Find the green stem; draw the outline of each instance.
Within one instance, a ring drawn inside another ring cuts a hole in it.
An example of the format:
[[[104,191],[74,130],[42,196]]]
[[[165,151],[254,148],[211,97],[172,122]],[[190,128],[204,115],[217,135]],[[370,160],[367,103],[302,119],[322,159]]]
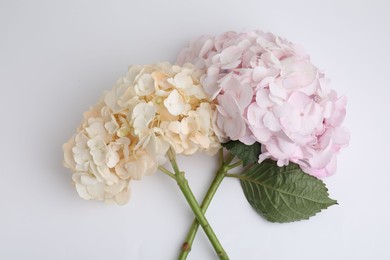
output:
[[[224,163],[222,155],[220,150],[220,155],[221,166],[218,170],[215,177],[210,186],[201,205],[202,214],[206,212],[210,204],[213,197],[229,169],[233,169],[228,165],[234,158],[234,156],[230,154]],[[186,259],[190,251],[197,232],[199,227],[199,223],[195,217],[192,223],[182,247],[181,252],[178,259],[182,260]]]
[[[235,168],[242,165],[243,163],[243,161],[239,161],[233,164],[228,166],[228,170]]]
[[[165,174],[174,179],[176,179],[176,176],[174,174],[164,167],[160,165],[159,167],[158,165],[158,169]]]
[[[190,188],[183,172],[179,170],[175,157],[174,151],[170,150],[168,152],[168,156],[174,170],[177,183],[179,187],[190,206],[198,222],[199,222],[206,234],[214,248],[219,258],[223,260],[228,260],[229,258],[223,248],[205,216]]]
[[[238,174],[226,174],[227,177],[238,178],[239,179],[243,179],[243,176],[242,176]]]
[[[219,159],[220,165],[221,167],[224,163],[224,160],[223,149],[222,147],[219,151]]]

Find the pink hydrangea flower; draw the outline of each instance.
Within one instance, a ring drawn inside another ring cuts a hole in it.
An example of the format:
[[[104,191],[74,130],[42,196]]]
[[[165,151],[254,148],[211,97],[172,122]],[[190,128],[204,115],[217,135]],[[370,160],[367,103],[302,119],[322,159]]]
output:
[[[218,113],[216,117],[216,124],[227,138],[231,140],[239,140],[247,145],[257,141],[262,144],[262,153],[259,158],[259,162],[269,158],[276,160],[279,166],[287,165],[290,161],[299,164],[304,171],[317,177],[324,177],[333,174],[336,170],[336,156],[339,150],[349,143],[349,132],[341,126],[345,115],[346,98],[337,96],[336,91],[329,89],[329,82],[321,71],[312,64],[309,57],[300,47],[270,33],[265,33],[261,31],[252,31],[244,33],[227,32],[215,37],[203,36],[192,41],[189,46],[183,49],[177,60],[178,64],[192,63],[205,73],[200,80],[211,100],[217,99],[218,105]]]

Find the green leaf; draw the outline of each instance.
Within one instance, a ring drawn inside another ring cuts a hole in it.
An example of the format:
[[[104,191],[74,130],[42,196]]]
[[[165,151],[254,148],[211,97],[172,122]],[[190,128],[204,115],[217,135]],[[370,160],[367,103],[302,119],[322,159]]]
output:
[[[269,221],[282,223],[307,219],[324,209],[332,205],[337,204],[337,201],[329,198],[328,191],[324,183],[320,180],[303,172],[297,164],[291,163],[287,166],[282,167],[278,167],[274,161],[266,160],[260,164],[256,164],[241,175],[231,175],[229,176],[239,178],[245,195],[249,203],[255,210]]]
[[[247,145],[237,140],[238,141],[230,141],[226,143],[225,143],[221,145],[230,151],[230,152],[241,160],[243,161],[243,166],[245,166],[249,163],[257,163],[258,161],[259,156],[261,152],[261,144],[257,142],[251,145]]]

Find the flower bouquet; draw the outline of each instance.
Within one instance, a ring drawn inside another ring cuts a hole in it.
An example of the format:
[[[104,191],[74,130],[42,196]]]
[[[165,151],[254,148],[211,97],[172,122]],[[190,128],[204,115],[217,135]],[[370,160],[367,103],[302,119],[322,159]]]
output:
[[[207,219],[204,214],[224,177],[238,178],[248,203],[263,217],[272,222],[288,222],[306,219],[337,202],[329,197],[327,189],[321,179],[336,172],[336,157],[340,149],[349,143],[349,132],[341,126],[345,115],[346,98],[337,96],[336,92],[329,87],[329,81],[322,72],[311,63],[309,57],[300,47],[272,34],[259,31],[250,31],[243,33],[229,32],[213,37],[203,36],[194,40],[180,52],[176,64],[164,63],[131,66],[125,76],[119,79],[97,104],[84,113],[84,119],[77,132],[64,146],[64,164],[73,172],[72,179],[79,195],[86,200],[101,200],[109,203],[126,204],[130,197],[130,181],[140,180],[159,171],[176,181],[195,217],[181,248],[179,259],[186,259],[200,225],[203,229],[220,259],[229,259]],[[200,206],[176,160],[176,154],[190,155],[198,152],[204,152],[211,156],[218,154],[220,165]],[[172,168],[165,167],[168,160]]]

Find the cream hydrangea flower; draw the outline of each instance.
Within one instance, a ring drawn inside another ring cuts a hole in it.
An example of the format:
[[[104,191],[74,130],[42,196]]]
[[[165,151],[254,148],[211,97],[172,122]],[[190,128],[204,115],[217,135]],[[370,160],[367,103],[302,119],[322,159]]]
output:
[[[89,200],[94,199],[123,204],[129,200],[130,194],[129,181],[134,180],[140,180],[146,175],[151,175],[157,170],[158,166],[166,162],[166,153],[170,146],[179,154],[192,154],[198,151],[203,151],[211,155],[217,152],[220,147],[219,138],[214,131],[213,120],[216,113],[216,106],[210,102],[199,82],[201,74],[191,64],[186,64],[182,67],[165,63],[160,63],[155,65],[131,66],[126,76],[118,80],[112,90],[108,91],[99,103],[84,114],[84,120],[77,132],[68,143],[64,144],[64,164],[73,171],[73,178],[78,194],[83,198]]]

